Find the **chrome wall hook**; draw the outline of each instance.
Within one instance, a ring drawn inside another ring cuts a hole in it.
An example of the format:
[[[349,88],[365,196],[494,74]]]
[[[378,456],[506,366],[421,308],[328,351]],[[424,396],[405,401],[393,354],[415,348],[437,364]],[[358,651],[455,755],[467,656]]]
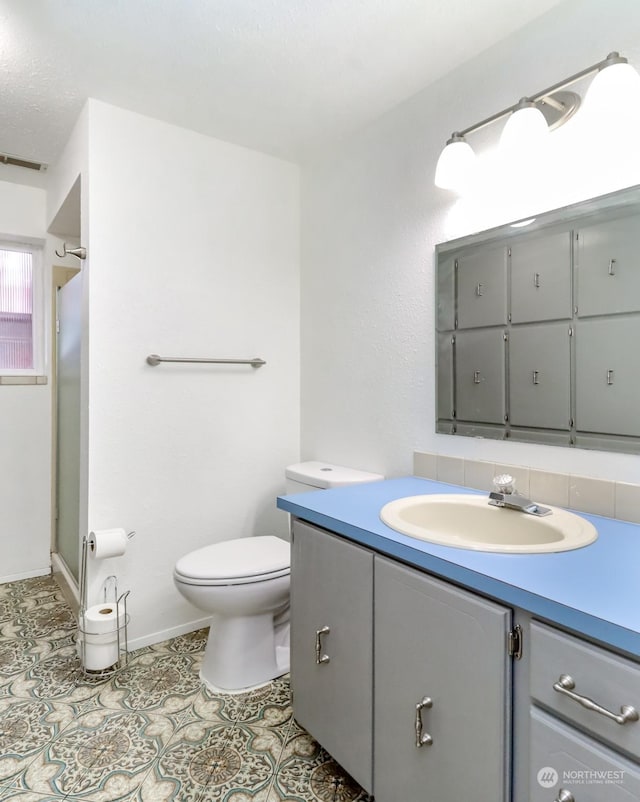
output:
[[[63,252],[61,253],[56,249],[55,253],[59,258],[63,258],[69,255],[75,256],[77,258],[81,260],[86,260],[86,247],[80,246],[73,248],[67,248],[66,241],[63,245]]]

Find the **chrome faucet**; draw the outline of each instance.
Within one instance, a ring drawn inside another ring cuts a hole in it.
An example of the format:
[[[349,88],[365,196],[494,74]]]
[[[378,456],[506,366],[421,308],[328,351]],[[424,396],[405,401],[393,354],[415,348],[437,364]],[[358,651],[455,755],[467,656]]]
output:
[[[495,489],[489,493],[489,505],[516,510],[529,514],[537,516],[544,516],[552,514],[552,510],[537,504],[529,499],[515,492],[515,481],[513,477],[507,474],[494,476],[493,483]]]

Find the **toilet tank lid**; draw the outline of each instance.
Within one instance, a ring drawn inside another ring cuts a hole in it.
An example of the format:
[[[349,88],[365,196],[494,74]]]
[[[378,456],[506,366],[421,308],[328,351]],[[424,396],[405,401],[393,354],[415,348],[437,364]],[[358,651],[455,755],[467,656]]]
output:
[[[382,480],[385,476],[378,474],[318,461],[308,461],[288,466],[284,471],[287,478],[310,486],[325,489]]]

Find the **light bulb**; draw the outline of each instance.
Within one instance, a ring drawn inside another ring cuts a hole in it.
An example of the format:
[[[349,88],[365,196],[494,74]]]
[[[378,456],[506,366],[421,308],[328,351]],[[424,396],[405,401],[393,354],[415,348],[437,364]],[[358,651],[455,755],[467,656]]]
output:
[[[601,68],[594,78],[586,94],[584,103],[585,113],[599,117],[613,123],[617,120],[631,119],[640,121],[640,74],[624,59],[617,60],[617,54],[611,54],[609,58],[612,62]]]
[[[545,117],[533,101],[523,98],[508,119],[501,134],[500,147],[502,151],[515,156],[522,154],[528,155],[527,152],[538,148],[546,141],[549,131]]]
[[[463,192],[469,185],[474,173],[476,164],[476,157],[471,147],[460,134],[454,133],[441,153],[437,163],[434,184],[440,188]]]

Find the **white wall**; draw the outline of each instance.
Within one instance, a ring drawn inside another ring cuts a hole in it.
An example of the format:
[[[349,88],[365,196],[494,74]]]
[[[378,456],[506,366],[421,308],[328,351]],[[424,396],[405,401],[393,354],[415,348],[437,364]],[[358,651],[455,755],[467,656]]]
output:
[[[275,496],[284,489],[283,467],[299,457],[299,171],[294,165],[94,101],[89,102],[89,231],[87,268],[90,278],[86,310],[90,324],[88,354],[88,530],[123,526],[137,532],[126,555],[91,567],[93,598],[104,575],[116,572],[121,589],[130,588],[131,639],[135,647],[191,628],[202,614],[186,603],[173,587],[172,570],[176,560],[187,551],[228,538],[271,533],[286,536],[287,518],[275,508]],[[146,356],[153,353],[169,356],[239,358],[262,357],[268,363],[260,369],[243,366],[146,365]]]
[[[434,433],[434,247],[440,241],[484,227],[482,204],[461,219],[451,195],[432,186],[438,154],[452,131],[465,127],[604,58],[611,50],[619,50],[640,70],[640,4],[633,0],[573,0],[566,2],[325,153],[302,172],[302,457],[326,459],[391,475],[411,474],[414,449],[633,482],[640,481],[640,457],[438,435]],[[640,181],[640,140],[634,130],[630,135],[637,172],[627,171],[628,161],[606,169],[605,180],[588,157],[574,164],[575,172],[547,171],[539,211]],[[494,212],[492,224],[519,218],[522,207],[508,204]],[[614,130],[614,151],[621,146],[620,131]]]
[[[51,458],[50,460],[50,389],[48,385],[0,385],[0,583],[48,572],[49,567]],[[45,218],[45,192],[42,188],[0,181],[0,239],[5,235],[44,241],[46,233]],[[44,261],[42,266],[45,286],[50,282],[50,273]]]

